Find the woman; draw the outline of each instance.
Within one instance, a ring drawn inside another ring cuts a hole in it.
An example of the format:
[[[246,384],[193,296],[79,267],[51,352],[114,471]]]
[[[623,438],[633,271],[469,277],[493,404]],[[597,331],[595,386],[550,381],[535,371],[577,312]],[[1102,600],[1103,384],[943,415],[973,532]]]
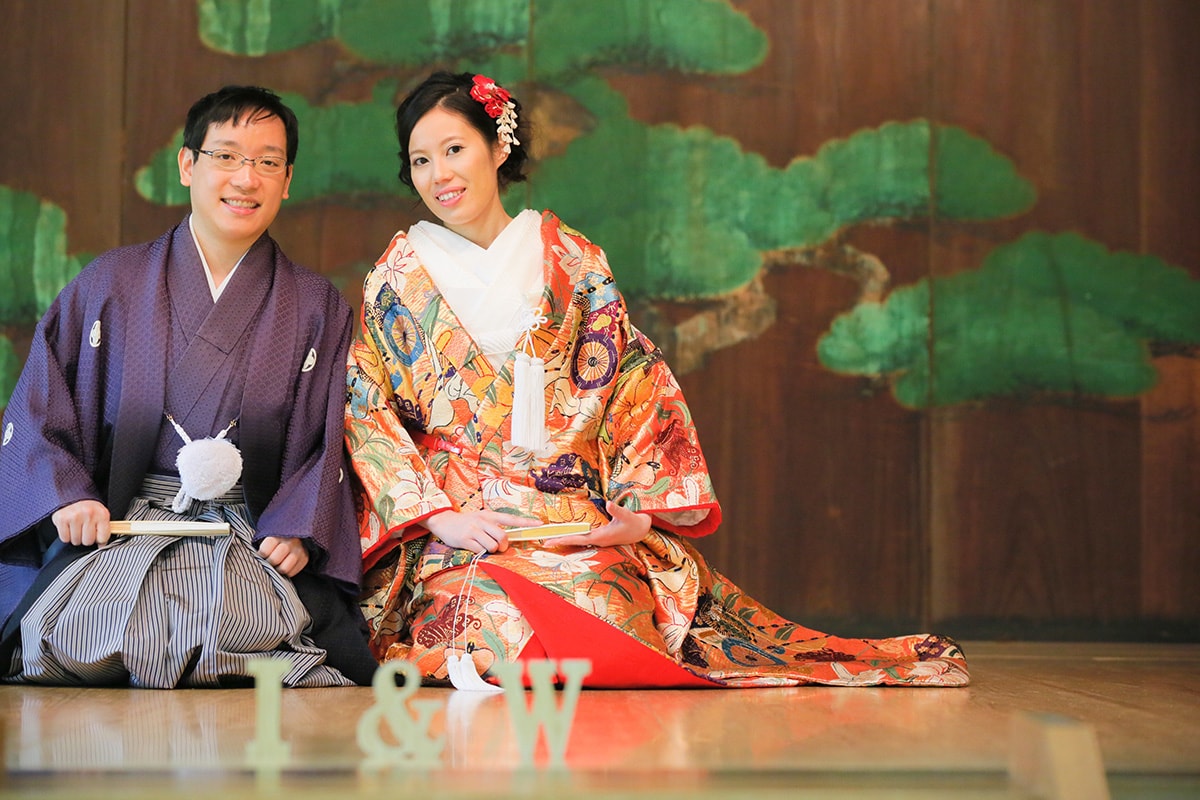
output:
[[[461,656],[474,678],[499,660],[589,658],[593,668],[584,685],[616,687],[796,685],[800,683],[962,685],[968,681],[965,662],[953,641],[932,635],[875,641],[839,639],[792,624],[759,605],[707,566],[689,539],[714,532],[722,519],[687,405],[661,354],[631,323],[602,250],[546,212],[524,211],[510,218],[499,197],[508,184],[525,180],[530,135],[520,103],[484,75],[437,73],[418,86],[397,109],[402,179],[443,224],[421,222],[396,235],[364,284],[363,324],[348,363],[347,441],[360,485],[360,518],[373,646],[378,658],[412,660],[428,680],[457,679]],[[583,532],[548,538],[557,523],[582,523]]]

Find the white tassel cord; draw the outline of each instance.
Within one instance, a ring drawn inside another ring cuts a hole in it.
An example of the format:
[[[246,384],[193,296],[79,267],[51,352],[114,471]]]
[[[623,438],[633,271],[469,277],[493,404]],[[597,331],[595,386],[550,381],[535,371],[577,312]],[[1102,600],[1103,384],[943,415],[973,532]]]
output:
[[[511,440],[514,445],[535,452],[540,451],[547,443],[545,426],[544,391],[544,361],[520,351],[515,357],[514,370],[514,393],[511,426]]]
[[[447,671],[452,685],[459,691],[492,692],[502,691],[501,687],[487,683],[479,673],[471,652],[467,650],[466,634],[464,626],[462,644],[462,657],[452,653],[447,656]],[[473,584],[479,560],[483,557],[484,553],[474,555],[469,564],[461,587],[456,599],[455,616],[464,613],[464,604],[469,596],[468,590]],[[458,644],[457,638],[454,644]]]
[[[514,357],[513,380],[513,405],[510,434],[512,444],[535,453],[542,451],[549,444],[545,423],[545,369],[543,360],[533,352],[532,333],[549,320],[534,309],[525,313],[522,324],[525,331],[520,351]]]

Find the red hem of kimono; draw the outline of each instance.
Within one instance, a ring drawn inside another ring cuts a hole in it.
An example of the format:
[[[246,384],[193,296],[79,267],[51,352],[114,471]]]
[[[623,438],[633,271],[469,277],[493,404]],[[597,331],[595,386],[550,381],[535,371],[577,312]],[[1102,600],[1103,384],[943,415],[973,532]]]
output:
[[[372,569],[379,560],[399,545],[429,534],[428,529],[418,523],[441,511],[455,510],[451,507],[435,510],[407,522],[388,531],[385,537],[363,552],[363,573]],[[398,537],[392,536],[395,532],[403,529],[403,534]]]
[[[691,673],[661,653],[643,644],[604,621],[572,605],[545,588],[511,571],[483,560],[478,566],[502,587],[513,604],[520,609],[531,626],[547,658],[556,660],[584,658],[592,662],[592,672],[584,679],[583,686],[594,688],[718,688],[719,684]],[[527,647],[520,657],[525,660],[537,656],[536,649]]]
[[[378,542],[363,553],[363,571],[364,573],[374,567],[377,562],[401,544],[400,539],[392,539],[388,538]]]
[[[695,538],[706,536],[716,531],[722,520],[722,513],[718,504],[691,506],[683,508],[659,509],[646,509],[643,513],[648,513],[654,517],[653,522],[654,527],[666,530],[677,535]],[[655,514],[660,513],[673,513],[701,508],[708,508],[710,513],[702,520],[694,525],[681,527],[670,524]]]

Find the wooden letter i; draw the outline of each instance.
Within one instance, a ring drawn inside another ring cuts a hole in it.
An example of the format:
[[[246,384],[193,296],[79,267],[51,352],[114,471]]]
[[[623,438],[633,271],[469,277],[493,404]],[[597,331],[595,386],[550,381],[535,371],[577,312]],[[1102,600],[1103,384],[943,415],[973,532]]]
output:
[[[290,745],[281,739],[281,706],[282,680],[292,666],[284,659],[260,658],[248,661],[246,668],[255,678],[256,731],[254,739],[246,744],[246,758],[252,767],[278,767],[286,764],[290,756]]]

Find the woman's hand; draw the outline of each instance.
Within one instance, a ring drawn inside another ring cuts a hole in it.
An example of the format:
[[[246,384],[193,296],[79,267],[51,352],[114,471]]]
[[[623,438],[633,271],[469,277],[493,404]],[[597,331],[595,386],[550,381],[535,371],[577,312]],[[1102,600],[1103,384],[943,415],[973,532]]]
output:
[[[443,511],[424,520],[425,527],[442,542],[454,548],[469,550],[474,553],[499,552],[507,549],[508,543],[505,527],[525,527],[537,524],[537,521],[510,514],[485,510],[468,512]]]
[[[650,515],[629,510],[610,499],[605,506],[612,519],[609,523],[592,529],[586,533],[560,537],[550,540],[547,544],[551,546],[615,546],[639,542],[648,534],[651,524]]]
[[[301,539],[267,536],[260,542],[258,552],[264,558],[280,573],[288,577],[292,577],[299,573],[308,563],[310,557]]]
[[[106,506],[96,500],[81,500],[60,508],[51,515],[51,521],[55,526],[60,540],[75,545],[102,545],[108,542],[110,535],[110,513]]]

